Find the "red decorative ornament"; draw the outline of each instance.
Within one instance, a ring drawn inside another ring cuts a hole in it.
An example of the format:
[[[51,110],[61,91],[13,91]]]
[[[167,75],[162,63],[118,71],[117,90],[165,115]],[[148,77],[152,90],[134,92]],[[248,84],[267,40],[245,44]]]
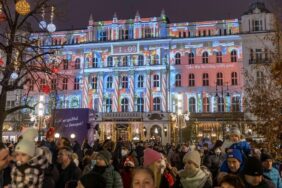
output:
[[[58,73],[59,71],[59,69],[55,67],[53,68],[52,69],[53,74],[54,73]]]
[[[42,88],[42,92],[46,93],[44,94],[49,94],[51,90],[49,86],[48,85],[44,85]]]

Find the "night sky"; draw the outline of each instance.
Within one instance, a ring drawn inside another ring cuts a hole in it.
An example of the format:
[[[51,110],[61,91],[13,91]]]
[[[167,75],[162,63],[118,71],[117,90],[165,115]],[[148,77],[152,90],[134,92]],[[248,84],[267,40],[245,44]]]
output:
[[[162,9],[164,9],[171,22],[198,21],[232,18],[238,18],[248,9],[248,5],[255,0],[66,0],[60,8],[60,15],[55,18],[55,22],[59,30],[70,29],[83,29],[87,27],[88,20],[91,13],[93,14],[94,21],[111,20],[115,12],[116,12],[119,19],[125,19],[134,18],[136,11],[138,10],[141,17],[150,17],[159,16]]]

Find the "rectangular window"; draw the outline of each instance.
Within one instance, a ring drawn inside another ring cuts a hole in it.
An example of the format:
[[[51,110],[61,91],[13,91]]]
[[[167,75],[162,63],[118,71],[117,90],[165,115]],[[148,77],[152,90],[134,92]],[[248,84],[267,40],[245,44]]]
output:
[[[68,79],[66,78],[63,79],[62,90],[67,90],[68,88]]]
[[[74,81],[74,90],[79,90],[79,85],[80,79],[79,78],[75,78]]]
[[[56,79],[52,79],[51,82],[51,88],[52,90],[56,90],[57,88],[57,80]]]

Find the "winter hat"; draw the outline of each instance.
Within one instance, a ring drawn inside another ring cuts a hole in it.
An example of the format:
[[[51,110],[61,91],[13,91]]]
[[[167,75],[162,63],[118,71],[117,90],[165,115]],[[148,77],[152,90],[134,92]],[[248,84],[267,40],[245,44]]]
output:
[[[144,150],[144,159],[143,166],[146,167],[150,165],[156,161],[162,158],[162,157],[161,153],[158,152],[150,148],[148,148]]]
[[[263,167],[261,162],[258,158],[254,157],[249,157],[247,161],[244,168],[243,173],[244,175],[257,176],[263,175]]]
[[[273,157],[272,158],[271,154],[266,153],[262,153],[261,156],[261,162],[263,162],[269,159],[271,159],[272,161]]]
[[[98,157],[102,158],[105,162],[107,166],[108,165],[109,165],[112,158],[112,156],[110,152],[106,150],[103,150],[99,151],[99,152],[97,156]]]
[[[185,163],[189,160],[191,161],[199,167],[200,167],[201,163],[201,159],[200,154],[197,150],[193,150],[193,151],[186,153],[184,157],[183,158],[183,162]]]
[[[22,140],[16,145],[15,150],[17,152],[21,152],[26,154],[30,156],[31,157],[35,156],[36,152],[36,144],[34,139],[38,136],[38,131],[36,129],[32,128],[29,128],[25,130],[22,135]]]
[[[98,173],[92,172],[89,173],[81,177],[79,181],[80,181],[84,188],[104,188],[106,183],[106,182],[102,175]]]
[[[233,158],[237,159],[241,164],[243,160],[243,159],[241,151],[237,149],[230,149],[227,153],[227,160],[229,158]]]
[[[241,132],[238,127],[232,127],[230,130],[229,134],[232,135],[234,135],[241,136]]]
[[[54,127],[50,127],[46,133],[46,138],[54,138],[55,136],[54,137],[55,133],[55,128]]]

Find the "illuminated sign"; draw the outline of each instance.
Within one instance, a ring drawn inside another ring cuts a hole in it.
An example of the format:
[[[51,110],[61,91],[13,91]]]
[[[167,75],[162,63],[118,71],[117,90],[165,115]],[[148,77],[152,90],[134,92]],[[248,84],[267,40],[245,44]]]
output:
[[[132,44],[130,45],[113,45],[112,48],[112,54],[128,54],[137,53],[139,51],[138,46],[137,44]]]

